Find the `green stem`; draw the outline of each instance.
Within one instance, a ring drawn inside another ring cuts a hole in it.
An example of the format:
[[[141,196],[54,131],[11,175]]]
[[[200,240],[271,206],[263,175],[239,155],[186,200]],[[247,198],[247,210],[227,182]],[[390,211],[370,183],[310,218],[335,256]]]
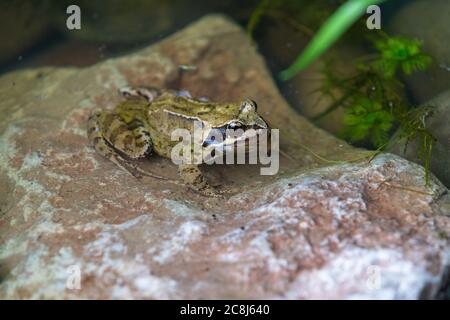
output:
[[[324,117],[340,107],[341,107],[344,102],[354,94],[356,90],[351,90],[346,94],[336,101],[326,109],[311,119],[314,122],[316,122],[320,120]]]

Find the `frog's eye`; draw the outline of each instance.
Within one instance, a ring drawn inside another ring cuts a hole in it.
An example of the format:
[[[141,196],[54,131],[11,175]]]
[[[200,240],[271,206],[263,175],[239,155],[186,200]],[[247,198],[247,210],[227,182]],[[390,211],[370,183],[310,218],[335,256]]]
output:
[[[255,101],[248,99],[242,103],[240,110],[241,113],[247,113],[252,111],[256,111],[257,109],[257,105]]]
[[[235,122],[231,122],[227,125],[227,129],[233,129],[231,130],[237,129],[242,127],[242,123],[240,122],[233,121]]]

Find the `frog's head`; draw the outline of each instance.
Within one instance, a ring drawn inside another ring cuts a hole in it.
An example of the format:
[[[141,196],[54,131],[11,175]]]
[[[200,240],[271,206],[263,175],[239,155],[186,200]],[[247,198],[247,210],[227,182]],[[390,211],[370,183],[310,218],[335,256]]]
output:
[[[219,126],[211,128],[212,129],[207,136],[203,143],[203,147],[210,149],[215,148],[215,149],[222,148],[225,150],[236,147],[238,142],[242,141],[246,141],[246,145],[248,148],[248,139],[253,136],[257,136],[266,130],[269,135],[270,133],[268,123],[257,113],[257,104],[252,100],[248,99],[237,105],[237,117],[235,112],[226,123],[223,123]],[[245,151],[249,151],[247,147]],[[218,135],[221,138],[217,139]]]

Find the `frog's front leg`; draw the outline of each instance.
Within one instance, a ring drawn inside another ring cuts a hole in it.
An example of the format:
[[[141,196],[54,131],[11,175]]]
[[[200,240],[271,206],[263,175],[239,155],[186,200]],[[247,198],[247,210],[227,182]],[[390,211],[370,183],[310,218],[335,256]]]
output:
[[[150,136],[143,126],[130,127],[118,114],[102,111],[96,111],[90,117],[88,121],[88,138],[90,142],[99,153],[113,162],[120,167],[139,179],[144,172],[134,164],[131,160],[143,158],[151,152],[152,148]]]
[[[179,174],[185,184],[192,189],[204,195],[211,197],[221,197],[220,193],[212,187],[197,165],[191,165],[181,164],[178,168]]]

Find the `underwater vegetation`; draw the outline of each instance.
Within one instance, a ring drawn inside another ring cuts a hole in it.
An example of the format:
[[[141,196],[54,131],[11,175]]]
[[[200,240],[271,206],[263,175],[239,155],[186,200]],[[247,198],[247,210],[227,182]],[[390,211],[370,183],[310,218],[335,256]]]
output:
[[[348,31],[354,40],[364,42],[371,48],[371,54],[359,58],[351,62],[356,70],[352,75],[341,75],[333,67],[332,59],[328,58],[322,71],[324,79],[320,92],[332,98],[333,103],[325,110],[311,120],[317,121],[338,108],[345,108],[345,114],[343,120],[344,127],[339,136],[352,143],[358,143],[381,152],[390,143],[394,143],[403,138],[405,142],[404,148],[405,152],[409,142],[419,138],[421,146],[418,156],[424,163],[426,184],[429,185],[429,170],[432,150],[435,138],[427,128],[425,120],[433,114],[433,106],[417,107],[410,104],[404,93],[403,78],[417,71],[425,71],[432,62],[432,58],[422,51],[422,42],[416,39],[391,36],[379,30],[372,31],[370,36],[364,36],[353,29],[349,30],[366,11],[367,6],[384,2],[384,0],[365,0],[331,1],[321,0],[309,7],[316,11],[318,5],[323,7],[322,11],[331,16],[321,25],[316,21],[305,21],[298,18],[299,6],[309,6],[301,0],[295,3],[289,0],[263,0],[250,17],[247,27],[249,35],[253,33],[262,16],[268,15],[274,18],[297,20],[297,29],[312,37],[309,43],[290,67],[280,73],[280,80],[287,81],[319,57]],[[332,93],[337,91],[342,94],[337,98]],[[400,133],[391,138],[396,128]],[[319,29],[313,37],[313,29]],[[357,30],[365,30],[365,22],[363,27]],[[358,23],[363,23],[361,18]]]
[[[344,120],[345,128],[342,136],[352,142],[367,140],[376,148],[384,146],[388,141],[391,130],[396,122],[407,131],[413,130],[411,123],[419,123],[413,118],[422,112],[410,112],[412,108],[402,93],[403,83],[399,80],[397,75],[401,72],[408,75],[418,70],[424,70],[431,62],[431,58],[420,50],[421,45],[420,41],[397,37],[392,37],[381,33],[371,40],[377,52],[366,58],[362,57],[354,62],[356,73],[346,77],[340,75],[330,67],[331,63],[326,64],[323,73],[326,79],[321,89],[322,93],[328,95],[334,99],[330,92],[336,88],[342,93],[342,97],[334,102],[330,107],[316,117],[316,121],[340,106],[346,109]],[[419,132],[425,129],[417,127]]]
[[[433,114],[433,106],[412,107],[401,93],[404,84],[396,77],[401,72],[408,76],[416,71],[425,70],[432,61],[431,57],[421,51],[422,44],[419,40],[389,36],[380,32],[380,35],[372,40],[375,47],[378,52],[372,56],[370,61],[356,62],[356,74],[350,77],[340,77],[327,70],[323,72],[330,79],[327,83],[343,92],[343,98],[338,105],[346,109],[344,120],[345,127],[342,133],[342,137],[352,142],[369,141],[374,148],[383,149],[387,144],[394,127],[399,127],[401,133],[394,139],[405,138],[405,153],[409,142],[419,138],[421,145],[418,156],[423,161],[425,168],[425,181],[429,183],[429,171],[432,149],[435,139],[426,126],[426,118]],[[329,92],[329,88],[324,88],[324,93]]]

